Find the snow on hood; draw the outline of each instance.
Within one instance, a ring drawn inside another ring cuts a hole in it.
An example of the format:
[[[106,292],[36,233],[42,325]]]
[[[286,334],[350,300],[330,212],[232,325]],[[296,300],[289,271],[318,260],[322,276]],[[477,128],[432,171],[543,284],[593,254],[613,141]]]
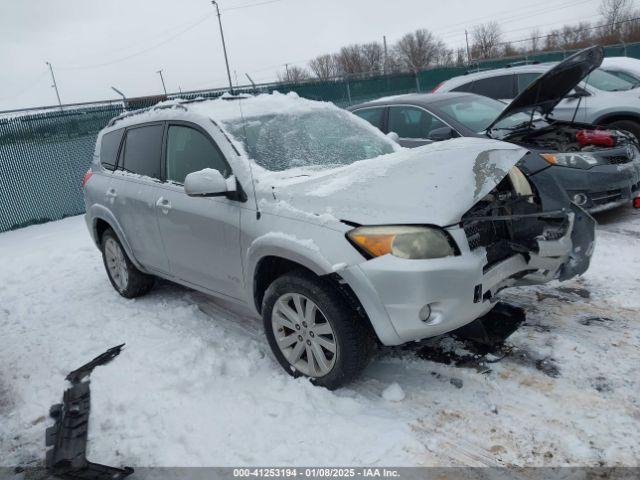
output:
[[[481,138],[458,138],[413,149],[405,149],[395,153],[357,162],[347,166],[324,170],[296,169],[279,172],[260,172],[256,179],[256,189],[261,210],[281,215],[288,213],[294,216],[315,215],[326,224],[327,217],[368,225],[393,224],[432,224],[444,226],[459,222],[463,214],[493,189],[508,173],[511,168],[526,154],[527,150],[514,144]]]

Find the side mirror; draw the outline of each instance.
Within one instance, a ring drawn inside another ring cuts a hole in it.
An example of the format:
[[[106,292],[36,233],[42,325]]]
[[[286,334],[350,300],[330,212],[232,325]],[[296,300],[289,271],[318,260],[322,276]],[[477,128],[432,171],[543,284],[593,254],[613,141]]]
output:
[[[431,130],[428,136],[428,140],[437,141],[447,140],[453,138],[457,135],[455,131],[451,128],[446,126],[445,127],[441,127]]]
[[[185,179],[184,186],[185,193],[190,196],[224,196],[231,192],[235,192],[235,177],[231,176],[226,180],[218,170],[208,168],[188,174]]]
[[[387,137],[398,144],[400,136],[395,132],[390,132],[386,134]]]

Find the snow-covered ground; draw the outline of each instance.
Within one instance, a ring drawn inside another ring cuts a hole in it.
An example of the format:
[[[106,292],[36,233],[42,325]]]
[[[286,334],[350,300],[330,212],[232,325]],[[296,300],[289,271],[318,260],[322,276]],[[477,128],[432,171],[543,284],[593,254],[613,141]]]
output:
[[[94,461],[115,465],[151,466],[294,465],[638,465],[640,457],[640,294],[640,211],[620,210],[598,217],[603,221],[592,266],[584,277],[564,284],[513,290],[504,299],[527,309],[527,322],[508,339],[510,353],[502,359],[492,355],[458,367],[424,359],[417,348],[382,349],[359,382],[334,393],[288,377],[272,358],[258,322],[186,289],[163,282],[144,298],[125,301],[112,289],[80,216],[0,235],[0,466],[40,464],[44,456],[44,430],[51,422],[47,415],[49,406],[60,401],[67,373],[112,346],[126,341],[126,350],[109,365],[97,368],[91,377],[92,401],[88,455]],[[448,337],[434,342],[434,348],[464,355],[464,345]]]

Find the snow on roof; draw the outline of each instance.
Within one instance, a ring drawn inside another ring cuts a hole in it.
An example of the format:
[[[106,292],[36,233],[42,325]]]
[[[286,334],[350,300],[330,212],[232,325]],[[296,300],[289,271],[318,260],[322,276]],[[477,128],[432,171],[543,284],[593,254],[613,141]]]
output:
[[[147,109],[134,111],[125,113],[115,118],[110,122],[109,127],[114,126],[124,120],[131,120],[124,123],[136,123],[157,120],[165,117],[165,112],[177,109],[201,115],[222,122],[242,118],[249,118],[268,114],[287,113],[300,113],[323,110],[333,110],[340,111],[340,108],[329,102],[309,100],[298,96],[294,91],[284,94],[276,91],[270,94],[262,94],[254,96],[243,95],[234,97],[227,95],[211,100],[200,99],[190,100],[173,99],[161,102]]]

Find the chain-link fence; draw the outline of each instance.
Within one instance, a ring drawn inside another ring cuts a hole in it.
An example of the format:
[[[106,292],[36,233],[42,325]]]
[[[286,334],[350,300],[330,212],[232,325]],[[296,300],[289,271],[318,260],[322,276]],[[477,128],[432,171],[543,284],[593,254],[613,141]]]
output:
[[[78,214],[84,211],[80,182],[91,161],[97,133],[115,116],[127,109],[136,109],[150,106],[166,98],[214,98],[223,94],[227,89],[214,89],[188,92],[159,97],[150,97],[57,107],[18,112],[0,112],[0,232]],[[417,73],[400,73],[389,75],[340,77],[324,81],[309,81],[293,84],[276,83],[240,86],[237,91],[250,93],[280,91],[293,91],[306,98],[333,102],[342,107],[384,96],[415,92],[429,92],[441,82],[470,70],[502,67],[514,63],[532,61],[544,62],[561,60],[573,52],[562,51],[476,62],[468,67],[443,67],[430,69]],[[605,47],[606,56],[627,56],[640,58],[640,43]]]

